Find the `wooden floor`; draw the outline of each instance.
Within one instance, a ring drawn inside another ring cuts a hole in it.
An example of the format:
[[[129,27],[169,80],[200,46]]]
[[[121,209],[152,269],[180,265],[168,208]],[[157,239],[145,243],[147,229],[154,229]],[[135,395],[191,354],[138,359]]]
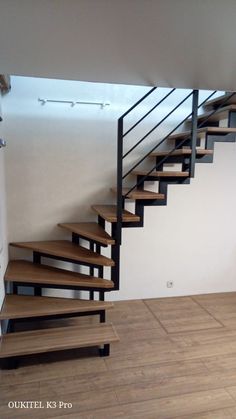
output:
[[[22,360],[21,367],[16,370],[0,371],[0,418],[28,418],[103,419],[124,418],[161,419],[165,418],[206,419],[223,419],[236,418],[236,293],[189,297],[126,302],[116,302],[113,310],[108,313],[109,320],[113,322],[120,337],[120,342],[112,345],[110,358],[98,358],[93,348],[89,352],[73,351],[61,354],[52,354],[31,359]],[[45,409],[8,409],[7,404],[11,401],[42,401]],[[72,408],[46,408],[46,401],[60,401],[72,403]],[[66,320],[70,325],[80,322],[91,322],[95,320],[82,318]]]

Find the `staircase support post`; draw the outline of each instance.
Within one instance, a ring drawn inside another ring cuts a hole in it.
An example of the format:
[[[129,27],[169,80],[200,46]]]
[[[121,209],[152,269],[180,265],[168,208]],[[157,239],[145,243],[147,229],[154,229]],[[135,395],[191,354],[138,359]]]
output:
[[[191,150],[192,150],[190,159],[189,176],[194,178],[195,170],[196,153],[197,139],[198,113],[198,103],[199,91],[197,90],[193,90],[192,105],[192,114],[191,135]]]
[[[111,251],[111,257],[115,264],[116,265],[111,268],[111,279],[113,280],[114,284],[114,290],[119,290],[120,274],[120,244],[116,242],[116,244],[112,246]],[[117,236],[117,223],[113,223],[112,226],[112,237],[116,238]]]
[[[117,150],[117,218],[116,239],[116,244],[121,246],[122,226],[122,212],[124,204],[123,202],[122,189],[122,184],[123,178],[122,180],[123,172],[123,117],[121,117],[118,121],[118,129]]]
[[[33,263],[37,264],[41,264],[41,257],[40,253],[34,251],[33,254]],[[34,289],[34,295],[37,296],[42,296],[42,288],[39,286],[35,286]]]

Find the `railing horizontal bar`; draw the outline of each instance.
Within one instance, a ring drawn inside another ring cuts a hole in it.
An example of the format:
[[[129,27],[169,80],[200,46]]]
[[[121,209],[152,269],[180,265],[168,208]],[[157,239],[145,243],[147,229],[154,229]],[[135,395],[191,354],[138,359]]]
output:
[[[169,154],[162,158],[161,161],[156,164],[155,167],[150,170],[146,175],[142,177],[140,181],[135,184],[123,197],[125,199],[129,194],[131,192],[137,187],[144,182],[151,173],[165,162],[172,154],[175,150],[186,142],[186,138],[184,139],[168,153]]]
[[[192,113],[190,113],[187,117],[171,131],[168,135],[164,137],[162,141],[159,143],[147,154],[134,166],[123,176],[123,179],[127,176],[140,164],[158,147],[175,131],[190,117],[192,116]],[[198,105],[198,109],[199,108],[217,92],[215,90],[213,93],[208,96],[205,100]],[[184,140],[187,141],[188,137]]]
[[[177,129],[191,116],[192,116],[192,111],[188,116],[181,121],[173,130],[169,133],[154,147],[137,163],[124,175],[122,179],[126,178],[132,171],[148,157],[154,150],[158,147]],[[187,141],[187,137],[186,139],[183,141]]]
[[[176,146],[160,161],[155,166],[155,167],[150,170],[146,175],[142,177],[140,181],[135,184],[124,196],[123,198],[125,199],[128,195],[131,192],[138,186],[144,182],[150,174],[164,163],[171,155],[175,150],[183,145],[190,137],[187,137],[184,139]],[[199,108],[211,98],[217,91],[215,91],[209,95],[205,100],[198,105],[198,109]],[[165,138],[154,148],[156,149],[166,138]],[[234,93],[228,97],[226,101],[236,93],[236,92]],[[191,116],[193,112],[188,116],[185,118],[187,119]],[[148,153],[150,154],[155,150],[153,150]],[[177,126],[174,130],[173,132],[179,127]],[[171,135],[172,131],[171,133],[167,136]],[[181,124],[184,122],[183,120]],[[130,170],[132,171],[134,168]]]
[[[156,86],[154,87],[150,90],[140,99],[130,108],[118,119],[122,119],[126,116],[137,106],[144,100],[154,91],[158,88]]]
[[[161,121],[157,124],[146,134],[129,150],[123,155],[123,159],[124,158],[128,155],[140,144],[158,127],[180,106],[193,94],[193,91],[187,95],[182,101],[178,103],[178,105],[169,112]]]
[[[213,91],[213,93],[211,93],[206,99],[205,98],[203,102],[200,102],[202,103],[198,105],[198,109],[199,108],[205,104],[217,91]]]
[[[141,122],[156,108],[169,96],[177,89],[175,88],[174,88],[169,92],[155,105],[142,117],[129,129],[123,134],[123,138],[127,135]]]

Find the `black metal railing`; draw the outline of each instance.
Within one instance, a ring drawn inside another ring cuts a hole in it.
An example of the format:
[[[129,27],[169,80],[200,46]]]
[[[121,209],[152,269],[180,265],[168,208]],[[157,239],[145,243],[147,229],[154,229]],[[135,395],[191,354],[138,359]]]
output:
[[[154,87],[119,118],[118,123],[117,163],[117,215],[116,238],[117,245],[121,245],[122,223],[122,213],[124,206],[125,198],[136,188],[143,184],[144,181],[150,176],[152,172],[156,170],[163,165],[174,152],[174,151],[182,146],[188,141],[191,151],[189,167],[189,177],[194,177],[195,164],[196,158],[197,130],[206,124],[207,120],[209,119],[224,106],[227,101],[235,94],[235,92],[227,96],[225,100],[217,107],[207,115],[207,117],[198,125],[198,110],[218,91],[214,91],[209,95],[199,104],[199,90],[193,90],[183,99],[163,118],[128,150],[124,155],[123,152],[123,144],[124,138],[148,116],[155,109],[167,99],[176,89],[172,89],[129,129],[124,133],[124,118],[158,88]],[[123,175],[123,162],[126,157],[151,134],[190,97],[192,97],[192,111],[179,123],[157,144],[148,152],[125,173]],[[123,180],[151,154],[161,145],[179,128],[186,122],[191,118],[190,122],[191,124],[191,135],[184,138],[160,160],[143,176],[123,195]]]

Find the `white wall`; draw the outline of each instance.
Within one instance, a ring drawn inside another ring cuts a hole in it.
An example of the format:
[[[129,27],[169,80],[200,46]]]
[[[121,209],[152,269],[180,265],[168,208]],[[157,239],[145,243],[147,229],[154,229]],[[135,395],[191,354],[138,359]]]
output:
[[[8,143],[6,151],[7,171],[7,192],[10,241],[39,240],[70,237],[64,232],[55,226],[64,221],[84,221],[97,219],[90,209],[90,204],[112,203],[114,199],[108,190],[115,185],[116,159],[116,128],[117,118],[148,90],[143,87],[21,78],[12,78],[12,92],[4,99],[4,107],[7,117],[4,126],[4,135]],[[236,252],[236,196],[234,192],[236,184],[236,144],[217,144],[215,148],[214,164],[197,165],[195,178],[190,185],[169,186],[168,207],[145,207],[145,225],[143,229],[124,229],[121,256],[121,292],[112,293],[111,298],[125,299],[192,294],[235,290]],[[110,101],[112,105],[102,110],[98,107],[84,106],[71,108],[67,105],[48,104],[42,107],[37,101],[38,97],[79,100]],[[149,140],[150,144],[167,132],[182,118],[188,114],[190,102],[186,104],[167,125]],[[156,116],[160,119],[174,104],[169,101]],[[147,131],[154,123],[153,115],[146,122],[139,135]],[[188,92],[179,90],[171,101],[180,100]],[[174,288],[168,290],[165,283],[169,280],[174,281]],[[135,113],[129,123],[135,122],[140,114]],[[145,112],[149,103],[145,103],[140,111]],[[11,254],[18,257],[24,253],[18,251]],[[127,140],[129,147],[136,135]],[[142,147],[137,150],[135,158],[143,151]],[[169,90],[159,92],[159,98]]]
[[[5,183],[5,150],[2,148],[0,148],[0,308],[4,298],[4,281],[3,277],[7,266],[8,256],[7,228],[6,217],[6,206]],[[3,130],[3,126],[4,122],[0,122],[0,139],[2,136]],[[0,96],[0,115],[2,115],[1,108],[1,93]]]
[[[145,222],[144,229],[125,230],[123,236],[121,282],[121,290],[120,297],[125,298],[130,296],[134,298],[162,296],[170,296],[229,291],[236,291],[236,196],[235,192],[236,184],[236,145],[232,143],[218,143],[215,145],[214,164],[197,165],[195,178],[191,181],[191,185],[185,185],[169,186],[168,201],[167,207],[149,207],[145,209]],[[167,289],[165,283],[170,280],[174,281],[174,289]]]

